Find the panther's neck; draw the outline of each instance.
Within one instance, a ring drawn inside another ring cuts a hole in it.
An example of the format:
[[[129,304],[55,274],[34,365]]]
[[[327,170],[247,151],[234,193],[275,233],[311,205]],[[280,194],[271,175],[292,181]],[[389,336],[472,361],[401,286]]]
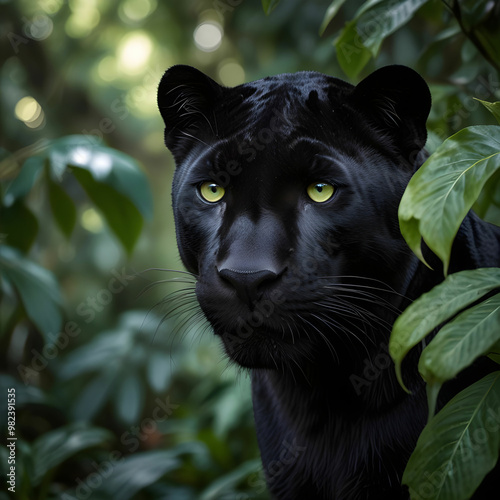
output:
[[[252,390],[255,419],[263,463],[271,491],[279,498],[294,499],[310,498],[311,491],[317,492],[314,497],[318,499],[341,498],[351,498],[347,492],[356,485],[365,491],[387,492],[386,498],[408,498],[398,493],[392,497],[394,486],[400,484],[404,464],[409,457],[409,451],[414,446],[427,415],[424,390],[420,390],[409,396],[401,390],[395,380],[386,385],[393,369],[387,368],[365,386],[359,396],[349,381],[340,382],[333,373],[315,386],[273,371],[255,370],[252,374]],[[379,475],[387,463],[402,464],[388,471],[388,479]],[[296,478],[307,478],[297,483]]]

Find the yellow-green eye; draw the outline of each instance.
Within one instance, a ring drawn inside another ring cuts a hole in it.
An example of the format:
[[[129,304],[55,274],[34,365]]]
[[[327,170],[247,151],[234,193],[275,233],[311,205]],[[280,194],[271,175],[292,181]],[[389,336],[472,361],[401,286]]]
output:
[[[311,200],[318,203],[323,203],[329,200],[333,195],[335,190],[333,185],[326,183],[319,182],[321,183],[314,183],[309,185],[307,189],[307,193]]]
[[[200,187],[200,193],[203,199],[211,203],[215,203],[221,200],[225,193],[225,189],[217,184],[212,182],[204,182]]]

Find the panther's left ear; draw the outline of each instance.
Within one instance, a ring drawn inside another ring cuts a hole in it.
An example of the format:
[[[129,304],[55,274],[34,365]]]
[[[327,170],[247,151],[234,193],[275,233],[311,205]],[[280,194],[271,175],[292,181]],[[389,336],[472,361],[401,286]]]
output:
[[[193,136],[198,137],[202,135],[213,133],[215,128],[213,117],[214,104],[221,98],[224,88],[196,68],[184,65],[176,65],[166,71],[160,82],[157,95],[158,107],[165,124],[165,145],[176,155],[182,155],[182,146],[193,141]]]
[[[426,122],[431,106],[431,95],[427,84],[419,74],[408,67],[399,65],[394,65],[380,68],[361,81],[354,89],[353,96],[356,103],[371,116],[376,125],[387,131],[395,138],[395,142],[407,158],[415,157],[418,152],[424,147],[427,137]]]

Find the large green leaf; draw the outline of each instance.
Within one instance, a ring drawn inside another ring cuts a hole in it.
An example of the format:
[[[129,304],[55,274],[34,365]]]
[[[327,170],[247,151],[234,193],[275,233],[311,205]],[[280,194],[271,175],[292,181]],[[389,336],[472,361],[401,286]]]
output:
[[[362,40],[365,47],[369,49],[374,57],[378,56],[378,51],[383,40],[407,23],[414,15],[417,10],[430,0],[400,0],[396,3],[392,0],[371,0],[362,5],[356,16],[358,33]]]
[[[447,139],[413,176],[402,198],[399,209],[400,231],[415,254],[424,262],[420,245],[422,238],[428,246],[443,262],[445,275],[448,269],[452,243],[462,221],[478,197],[483,187],[491,176],[500,169],[500,126],[474,126],[464,129]]]
[[[393,0],[367,0],[358,10],[352,20],[348,22],[335,42],[338,61],[342,69],[350,79],[355,79],[371,58],[377,56],[383,40],[407,23],[414,15],[417,10],[430,0],[401,0],[395,4]],[[335,1],[331,4],[320,29],[324,30],[330,21],[336,14],[343,2]]]
[[[371,52],[365,47],[360,38],[356,29],[356,21],[352,21],[347,23],[340,35],[335,41],[336,52],[338,61],[342,69],[351,80],[355,79],[359,73],[369,61],[371,57]]]
[[[51,165],[59,172],[63,163],[67,167],[75,167],[88,171],[92,176],[96,183],[107,185],[120,193],[130,201],[144,217],[149,218],[152,214],[152,200],[148,183],[138,164],[129,156],[117,150],[101,146],[96,146],[91,143],[74,145],[69,140],[63,141],[59,140],[54,142],[49,149]]]
[[[334,18],[346,0],[333,0],[329,6],[326,12],[323,20],[319,30],[319,34],[322,35],[328,26]]]
[[[396,365],[396,370],[400,384],[404,387],[401,375],[401,363],[407,353],[437,327],[471,304],[475,302],[489,292],[500,286],[500,269],[494,268],[486,268],[474,270],[467,270],[450,275],[440,284],[427,293],[422,295],[403,312],[394,324],[389,345],[389,351]]]
[[[419,370],[424,379],[429,383],[442,383],[453,378],[463,369],[472,363],[478,356],[488,353],[500,338],[500,294],[496,294],[459,314],[455,319],[443,327],[422,353],[419,363]]]
[[[135,205],[124,195],[112,187],[95,179],[95,178],[88,170],[80,168],[72,168],[75,177],[80,183],[93,203],[100,209],[109,226],[129,253],[131,252],[140,234],[142,228],[143,220],[139,211]]]
[[[498,459],[500,447],[500,372],[495,372],[470,386],[453,398],[427,425],[418,439],[417,445],[408,463],[403,476],[403,483],[409,486],[412,500],[465,500],[470,498],[485,476],[495,465]]]
[[[500,338],[500,294],[497,294],[458,315],[454,320],[443,327],[422,353],[419,362],[419,371],[428,384],[428,401],[431,416],[434,412],[439,390],[444,382],[453,378],[461,371],[468,366],[479,356],[490,353],[493,349],[495,344]]]
[[[53,275],[47,270],[25,257],[17,250],[6,245],[0,245],[0,276],[11,284],[17,292],[27,315],[45,337],[47,343],[55,340],[51,335],[55,335],[60,332],[63,318],[61,310],[62,300],[57,282]]]
[[[41,436],[34,442],[33,447],[34,476],[32,480],[34,484],[38,484],[48,471],[56,467],[72,456],[84,449],[103,444],[107,441],[111,440],[113,436],[110,431],[104,429],[92,427],[79,423],[76,423],[47,432]]]

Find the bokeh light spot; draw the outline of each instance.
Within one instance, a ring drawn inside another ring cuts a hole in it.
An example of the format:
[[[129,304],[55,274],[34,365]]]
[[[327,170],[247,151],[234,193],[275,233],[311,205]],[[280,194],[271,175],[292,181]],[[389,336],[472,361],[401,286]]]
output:
[[[126,0],[120,5],[119,14],[121,19],[126,22],[128,21],[137,22],[142,20],[153,13],[157,6],[156,0]]]
[[[117,72],[116,61],[115,57],[108,55],[101,59],[97,66],[97,73],[100,79],[106,82],[110,82],[117,78]]]
[[[84,228],[88,231],[94,233],[98,233],[102,231],[104,226],[102,218],[100,214],[96,210],[92,208],[88,208],[82,213],[81,218],[81,223]]]
[[[125,73],[133,75],[142,71],[147,64],[152,52],[153,46],[151,39],[147,33],[140,31],[135,31],[124,36],[121,40],[119,44],[117,53],[118,57],[118,65]]]
[[[34,40],[39,41],[43,40],[49,37],[53,30],[53,21],[47,16],[43,14],[39,14],[33,18],[33,20],[26,24],[25,30],[27,36]]]
[[[21,121],[23,121],[27,127],[35,129],[43,125],[45,121],[45,118],[42,107],[40,105],[34,98],[30,96],[26,96],[19,100],[16,105],[14,111],[15,116]]]
[[[56,13],[60,10],[64,3],[64,0],[38,0],[37,5],[44,11],[48,14],[52,14],[52,15]]]
[[[97,7],[96,0],[70,0],[69,4],[71,9],[72,13],[68,18],[65,25],[65,30],[68,35],[73,38],[82,38],[88,36],[92,31],[100,22],[100,13]]]
[[[197,26],[194,32],[194,41],[197,47],[201,50],[206,52],[210,52],[214,51],[220,47],[222,40],[223,33],[221,26],[213,22],[204,22]]]
[[[223,85],[228,86],[236,86],[244,83],[245,79],[245,72],[243,68],[240,64],[233,60],[224,60],[220,65],[218,71],[218,75],[220,80]]]
[[[15,114],[18,119],[24,122],[28,122],[33,121],[37,119],[42,110],[40,105],[34,98],[30,96],[26,96],[19,100],[15,107]]]

